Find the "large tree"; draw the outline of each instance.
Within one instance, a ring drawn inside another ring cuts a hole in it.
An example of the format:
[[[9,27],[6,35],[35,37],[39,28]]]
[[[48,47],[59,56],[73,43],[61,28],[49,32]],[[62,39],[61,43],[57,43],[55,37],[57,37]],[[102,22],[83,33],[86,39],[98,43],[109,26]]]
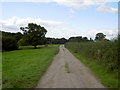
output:
[[[105,40],[105,36],[107,36],[102,33],[97,33],[95,39],[96,40],[100,40],[98,41]]]
[[[21,31],[22,30],[25,37],[23,38],[26,38],[28,43],[35,47],[35,49],[37,45],[42,44],[43,44],[45,39],[45,35],[47,32],[47,30],[43,27],[42,27],[39,25],[33,23],[29,23],[27,27],[20,27]]]

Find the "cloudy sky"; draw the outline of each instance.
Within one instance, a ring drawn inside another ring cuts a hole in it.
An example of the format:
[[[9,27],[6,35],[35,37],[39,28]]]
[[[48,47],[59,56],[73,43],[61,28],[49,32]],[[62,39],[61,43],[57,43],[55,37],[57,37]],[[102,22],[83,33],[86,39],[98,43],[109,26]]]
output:
[[[21,30],[19,29],[21,26],[25,27],[29,23],[35,23],[40,24],[40,25],[45,27],[47,30],[48,31],[46,35],[48,37],[62,38],[63,37],[68,38],[72,36],[85,36],[89,37],[94,38],[96,33],[101,32],[102,32],[107,35],[107,38],[111,39],[117,35],[118,31],[118,0],[72,0],[2,0],[0,3],[0,26],[0,30],[4,31],[13,32],[21,32]]]

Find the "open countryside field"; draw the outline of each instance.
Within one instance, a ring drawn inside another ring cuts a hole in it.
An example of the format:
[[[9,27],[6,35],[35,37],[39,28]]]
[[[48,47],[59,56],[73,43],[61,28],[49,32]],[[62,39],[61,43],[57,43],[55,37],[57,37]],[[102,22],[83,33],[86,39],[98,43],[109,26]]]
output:
[[[55,46],[47,47],[39,49],[25,49],[25,45],[24,47],[23,45],[24,49],[22,50],[18,50],[6,52],[3,52],[3,61],[2,59],[3,67],[3,88],[31,88],[35,87],[38,81],[43,74],[51,63],[55,54],[57,54],[58,50],[58,46],[57,45]],[[31,47],[30,45],[29,47]],[[27,46],[26,48],[28,48]]]
[[[74,89],[75,88],[79,89],[84,88],[91,88],[96,89],[103,88],[106,90],[113,89],[119,90],[118,84],[119,78],[119,64],[118,66],[120,55],[120,34],[118,31],[118,14],[120,3],[116,2],[108,2],[108,0],[73,0],[18,0],[18,2],[13,2],[13,0],[2,0],[2,6],[0,10],[3,11],[1,15],[5,15],[0,19],[0,65],[1,69],[0,70],[0,75],[2,79],[0,77],[1,84],[3,89],[12,88],[16,90],[19,88],[66,88],[70,88]]]

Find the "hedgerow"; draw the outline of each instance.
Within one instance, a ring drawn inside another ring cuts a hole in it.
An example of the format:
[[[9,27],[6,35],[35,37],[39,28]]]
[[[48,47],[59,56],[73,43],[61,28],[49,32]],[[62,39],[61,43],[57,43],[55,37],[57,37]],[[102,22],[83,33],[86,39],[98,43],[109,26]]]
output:
[[[106,68],[111,71],[119,70],[118,69],[118,41],[113,41],[115,42],[109,41],[100,41],[98,42],[69,42],[65,44],[65,47],[69,49],[74,51],[74,52],[79,54],[87,58],[87,60],[98,61],[98,63],[99,63]]]

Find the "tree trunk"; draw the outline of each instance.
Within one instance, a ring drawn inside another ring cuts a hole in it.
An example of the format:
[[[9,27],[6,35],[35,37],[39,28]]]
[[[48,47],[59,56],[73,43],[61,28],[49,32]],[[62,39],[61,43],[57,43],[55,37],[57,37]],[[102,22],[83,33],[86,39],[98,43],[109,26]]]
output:
[[[36,45],[34,47],[36,50]]]

